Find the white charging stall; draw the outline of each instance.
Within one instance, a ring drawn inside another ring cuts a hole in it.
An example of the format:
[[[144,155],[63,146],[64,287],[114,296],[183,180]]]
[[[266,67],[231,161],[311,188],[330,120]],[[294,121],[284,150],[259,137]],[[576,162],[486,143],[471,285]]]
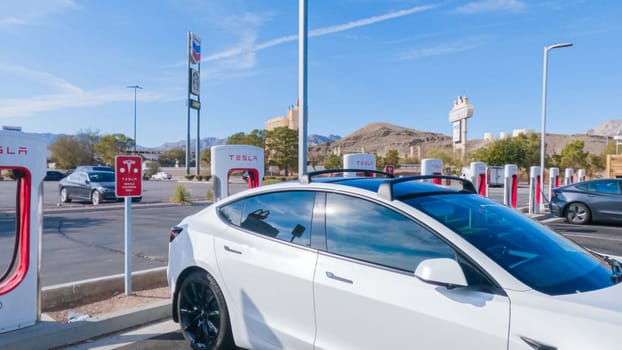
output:
[[[233,171],[245,171],[247,175],[246,180],[249,188],[253,188],[261,186],[264,175],[264,154],[263,149],[255,146],[247,145],[220,145],[211,147],[211,171],[214,190],[214,202],[226,197],[230,194],[229,187],[229,177]]]
[[[509,206],[513,208],[517,208],[517,192],[519,179],[518,166],[513,164],[508,164],[504,166],[504,205]]]
[[[581,182],[586,180],[586,170],[584,169],[578,169],[577,174],[577,182]]]
[[[0,130],[0,170],[11,171],[15,180],[4,181],[15,181],[16,195],[1,200],[15,202],[15,210],[3,215],[7,222],[13,220],[9,216],[14,216],[15,225],[1,225],[0,242],[2,246],[2,265],[0,269],[0,333],[30,326],[36,323],[40,316],[39,291],[39,261],[42,230],[42,182],[46,172],[46,164],[47,144],[45,139],[39,136],[18,131]]]
[[[421,160],[421,175],[442,175],[443,167],[443,163],[441,159],[429,158],[425,158]],[[442,182],[440,178],[438,179],[432,179],[432,183],[440,185]]]
[[[558,167],[553,167],[549,169],[549,182],[548,195],[549,201],[552,197],[552,193],[553,189],[559,187],[559,176],[560,172]]]
[[[540,195],[539,197],[540,189],[540,166],[530,166],[529,189],[529,213],[538,214],[540,210]]]
[[[574,183],[574,169],[572,168],[567,168],[565,169],[564,178],[564,185],[568,185]]]
[[[471,180],[476,190],[479,194],[483,196],[487,196],[488,194],[487,174],[486,169],[487,167],[485,162],[472,162],[470,165],[470,170]]]
[[[376,159],[374,154],[362,153],[354,153],[352,154],[344,154],[343,159],[343,165],[344,169],[376,170]],[[343,177],[357,177],[356,173],[352,172],[346,172]],[[370,173],[370,177],[375,177],[374,173]]]

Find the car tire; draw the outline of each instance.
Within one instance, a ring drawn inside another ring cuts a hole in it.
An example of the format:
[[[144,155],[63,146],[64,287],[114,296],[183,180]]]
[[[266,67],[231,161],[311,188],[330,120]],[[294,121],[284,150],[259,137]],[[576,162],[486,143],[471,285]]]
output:
[[[581,203],[571,203],[566,210],[566,218],[569,223],[582,225],[589,223],[591,218],[591,214],[589,208],[585,204]]]
[[[66,203],[71,202],[71,198],[69,196],[68,192],[66,188],[62,188],[60,191],[60,198],[61,202]]]
[[[192,349],[233,349],[234,345],[227,307],[221,290],[212,276],[205,271],[195,271],[186,277],[180,285],[177,300],[177,306],[178,318],[184,338],[189,341]]]
[[[94,206],[95,204],[95,206],[100,204],[102,199],[101,197],[101,193],[99,191],[95,190],[91,193],[91,201]]]

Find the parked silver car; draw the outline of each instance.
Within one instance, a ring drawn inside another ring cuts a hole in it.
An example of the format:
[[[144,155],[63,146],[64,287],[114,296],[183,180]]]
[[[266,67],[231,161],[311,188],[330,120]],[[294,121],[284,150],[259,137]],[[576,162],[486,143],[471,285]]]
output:
[[[605,179],[596,179],[564,186],[553,190],[549,206],[551,211],[558,216],[566,218],[569,223],[580,224],[586,224],[592,222],[599,222],[622,223],[622,179],[607,178]]]

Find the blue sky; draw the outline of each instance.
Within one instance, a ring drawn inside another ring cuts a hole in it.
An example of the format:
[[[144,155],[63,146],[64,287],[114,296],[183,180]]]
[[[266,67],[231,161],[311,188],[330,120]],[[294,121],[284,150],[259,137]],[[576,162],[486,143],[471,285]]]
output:
[[[576,0],[476,0],[472,1],[364,0],[309,0],[308,82],[309,134],[336,134],[344,136],[372,122],[387,122],[406,127],[452,135],[448,113],[456,96],[467,95],[474,106],[474,116],[468,121],[468,138],[482,138],[484,132],[510,132],[518,127],[540,130],[543,57],[543,46],[561,42],[573,42],[573,47],[549,51],[547,132],[569,134],[583,132],[607,120],[621,119],[622,1],[613,0],[586,1]],[[262,129],[266,119],[285,114],[298,97],[298,0],[138,0],[118,1],[42,0],[0,1],[0,125],[20,125],[26,132],[76,133],[82,130],[133,135],[134,92],[126,86],[137,84],[145,88],[137,96],[137,143],[150,148],[186,138],[187,31],[196,32],[202,39],[201,90],[201,136],[226,137],[234,133]],[[196,136],[196,112],[192,113],[191,134]]]

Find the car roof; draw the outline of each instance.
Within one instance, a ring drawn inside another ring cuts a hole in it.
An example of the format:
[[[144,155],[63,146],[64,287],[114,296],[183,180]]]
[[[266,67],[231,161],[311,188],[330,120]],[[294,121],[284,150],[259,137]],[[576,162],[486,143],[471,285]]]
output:
[[[115,170],[108,166],[99,165],[97,166],[89,165],[83,165],[75,168],[75,170],[94,171],[113,171]]]
[[[453,176],[435,175],[425,175],[402,177],[395,178],[392,174],[379,171],[354,169],[328,169],[309,173],[302,176],[299,180],[301,184],[305,184],[313,182],[336,184],[350,186],[378,193],[379,196],[388,200],[410,198],[408,197],[442,193],[476,193],[475,189],[472,183],[465,179]],[[449,180],[450,186],[442,186],[431,183],[433,179],[440,181],[445,180]],[[352,177],[344,175],[358,174],[363,173],[367,175],[380,175],[384,177],[356,176]],[[343,176],[332,176],[326,177],[325,174],[343,173]]]

